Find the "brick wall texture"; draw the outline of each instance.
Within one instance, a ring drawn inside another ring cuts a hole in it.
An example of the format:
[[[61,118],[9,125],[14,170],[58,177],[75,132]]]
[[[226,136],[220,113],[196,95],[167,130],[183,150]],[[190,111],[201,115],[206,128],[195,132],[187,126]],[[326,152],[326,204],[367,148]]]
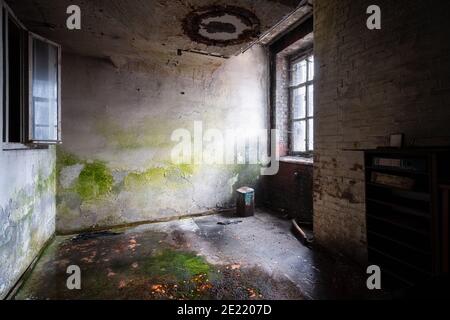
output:
[[[287,57],[283,55],[277,55],[275,59],[276,67],[276,75],[275,98],[275,117],[276,121],[275,125],[279,132],[279,146],[280,156],[284,156],[288,154],[289,150],[289,139],[288,132],[290,131],[289,120],[289,63]]]
[[[316,71],[315,120],[314,207],[314,227],[317,242],[325,247],[352,257],[362,263],[366,261],[365,203],[364,190],[363,157],[362,152],[351,152],[344,149],[371,148],[388,145],[389,135],[393,133],[405,132],[407,144],[416,146],[433,145],[450,145],[450,21],[448,17],[450,10],[450,1],[373,0],[315,0],[314,5],[315,28],[314,32]],[[367,7],[373,4],[379,5],[382,12],[382,30],[367,30]]]

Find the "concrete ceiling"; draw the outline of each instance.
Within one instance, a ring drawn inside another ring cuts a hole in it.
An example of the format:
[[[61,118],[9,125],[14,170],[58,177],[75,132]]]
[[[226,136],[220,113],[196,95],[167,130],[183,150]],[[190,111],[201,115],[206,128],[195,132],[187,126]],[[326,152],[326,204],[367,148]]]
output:
[[[233,55],[262,33],[269,29],[294,9],[300,1],[290,0],[231,0],[221,1],[199,0],[47,0],[17,0],[7,1],[15,13],[30,30],[61,44],[65,51],[84,55],[104,58],[108,57],[115,61],[127,59],[169,61],[186,51],[197,51],[226,56]],[[81,9],[82,19],[81,30],[70,31],[66,28],[67,6],[77,4]]]

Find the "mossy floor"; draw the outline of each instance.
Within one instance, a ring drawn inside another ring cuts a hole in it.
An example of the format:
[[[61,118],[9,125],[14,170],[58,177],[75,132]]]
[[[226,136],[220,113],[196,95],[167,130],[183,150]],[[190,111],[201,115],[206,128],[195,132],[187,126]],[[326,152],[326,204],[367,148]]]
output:
[[[298,299],[311,298],[310,293],[320,288],[307,287],[311,277],[319,281],[312,265],[308,266],[311,252],[307,251],[289,232],[288,225],[283,222],[278,222],[272,217],[262,214],[237,224],[223,225],[216,223],[229,219],[218,216],[201,218],[144,226],[121,230],[114,230],[110,233],[57,237],[44,253],[30,275],[16,295],[14,299],[231,299],[235,300],[258,299]],[[69,276],[66,272],[69,265],[78,265],[81,271],[81,290],[68,290],[66,283]],[[297,270],[291,263],[299,263],[304,266]]]

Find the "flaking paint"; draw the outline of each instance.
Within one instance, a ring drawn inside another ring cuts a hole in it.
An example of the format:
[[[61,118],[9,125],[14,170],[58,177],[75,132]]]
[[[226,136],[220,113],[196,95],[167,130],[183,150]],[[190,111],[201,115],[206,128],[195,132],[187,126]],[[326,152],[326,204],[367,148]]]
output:
[[[58,206],[57,229],[61,232],[111,226],[142,221],[151,221],[233,207],[235,203],[235,190],[244,185],[257,188],[259,181],[259,166],[239,165],[174,164],[171,159],[171,150],[178,143],[171,140],[171,133],[177,129],[193,130],[194,121],[202,121],[204,130],[211,128],[222,130],[235,129],[264,129],[266,125],[266,57],[264,49],[255,47],[243,55],[230,59],[220,68],[207,64],[185,69],[182,64],[175,68],[171,66],[160,66],[155,69],[136,68],[135,62],[117,68],[100,60],[70,55],[65,56],[66,71],[63,75],[63,130],[64,142],[58,153]],[[85,175],[90,178],[80,182],[83,172],[96,168],[99,172]]]

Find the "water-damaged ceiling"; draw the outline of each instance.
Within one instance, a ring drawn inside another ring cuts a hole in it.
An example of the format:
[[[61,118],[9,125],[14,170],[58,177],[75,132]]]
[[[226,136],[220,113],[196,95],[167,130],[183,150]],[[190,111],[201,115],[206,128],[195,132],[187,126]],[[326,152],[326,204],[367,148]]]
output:
[[[221,1],[199,0],[16,0],[8,2],[16,14],[30,30],[60,43],[65,51],[96,57],[110,57],[116,60],[124,59],[138,59],[142,60],[159,58],[164,61],[185,51],[197,51],[226,56],[233,55],[259,35],[267,30],[295,8],[300,1],[290,0],[231,0]],[[81,30],[70,30],[66,28],[67,6],[77,4],[81,9]]]

